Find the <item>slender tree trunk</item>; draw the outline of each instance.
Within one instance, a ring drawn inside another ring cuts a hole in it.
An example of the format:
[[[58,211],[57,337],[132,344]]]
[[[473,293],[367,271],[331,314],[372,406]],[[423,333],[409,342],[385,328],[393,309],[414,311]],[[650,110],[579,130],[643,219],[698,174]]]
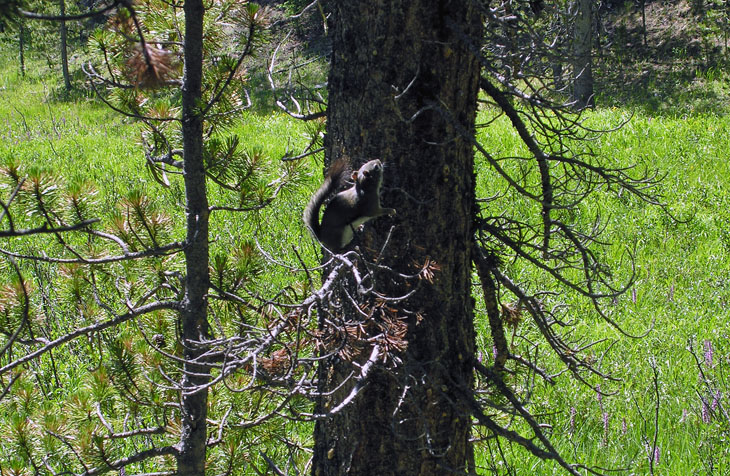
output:
[[[693,13],[701,17],[704,16],[705,10],[705,1],[703,0],[692,0],[691,3]]]
[[[203,126],[198,104],[201,97],[203,47],[203,24],[204,8],[202,0],[186,0],[184,7],[186,28],[185,33],[184,56],[185,60],[182,97],[182,119],[184,166],[183,170],[186,195],[187,236],[185,249],[186,269],[186,293],[180,314],[185,363],[182,385],[183,391],[181,406],[182,429],[177,462],[179,476],[201,476],[205,474],[207,431],[207,407],[208,391],[202,387],[209,382],[209,369],[198,360],[203,350],[200,344],[208,337],[207,310],[207,295],[209,284],[208,261],[208,226],[209,216],[205,174],[203,160]]]
[[[19,42],[19,54],[20,68],[21,76],[25,77],[25,28],[22,22],[19,25],[19,30],[18,34]]]
[[[573,99],[576,109],[582,109],[588,107],[593,107],[594,103],[593,74],[592,76],[592,48],[593,40],[592,4],[593,0],[577,0],[577,14],[575,22],[574,35],[573,92]]]
[[[641,0],[642,20],[642,25],[643,43],[644,49],[648,47],[647,33],[646,14],[646,0]]]
[[[333,3],[333,48],[330,74],[326,147],[329,161],[348,156],[358,163],[371,158],[382,158],[385,164],[383,206],[397,208],[397,217],[374,220],[359,237],[361,251],[372,256],[383,244],[391,226],[395,229],[380,261],[397,272],[411,274],[430,262],[433,280],[423,279],[415,296],[393,305],[408,325],[406,350],[399,355],[401,361],[394,369],[378,368],[369,375],[366,386],[353,403],[335,416],[316,424],[313,472],[315,476],[369,475],[390,476],[463,474],[472,451],[469,441],[470,417],[459,407],[460,394],[473,385],[472,368],[474,340],[470,258],[474,204],[473,147],[468,137],[473,134],[480,63],[466,45],[465,38],[479,45],[482,33],[481,17],[468,0],[455,1],[399,0],[358,0]],[[332,391],[355,367],[344,358],[334,357],[321,364],[319,387],[322,392]],[[387,273],[377,278],[378,290],[389,296],[401,296],[412,290]],[[326,412],[351,389],[345,386],[317,403],[320,412]]]
[[[71,83],[68,65],[67,44],[67,26],[65,20],[60,20],[60,46],[61,54],[62,72],[66,92],[71,91]],[[64,17],[66,13],[65,0],[59,0],[60,12],[60,16]]]

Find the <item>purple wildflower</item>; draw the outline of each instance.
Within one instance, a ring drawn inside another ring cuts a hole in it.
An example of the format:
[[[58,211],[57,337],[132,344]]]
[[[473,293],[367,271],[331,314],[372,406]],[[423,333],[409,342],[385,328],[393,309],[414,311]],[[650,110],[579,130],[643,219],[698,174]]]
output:
[[[709,340],[705,340],[704,343],[704,355],[706,364],[711,367],[714,367],[713,360],[714,351],[713,349],[712,342]]]
[[[702,422],[706,424],[710,423],[710,412],[704,399],[702,399],[701,410],[701,416]]]
[[[569,433],[572,435],[574,433],[575,427],[575,417],[577,412],[575,407],[571,406],[570,409],[569,429]]]
[[[720,390],[717,390],[713,397],[713,399],[711,403],[711,409],[714,413],[717,409],[722,395]]]
[[[654,448],[654,464],[659,465],[660,461],[660,446],[659,448],[658,446]]]

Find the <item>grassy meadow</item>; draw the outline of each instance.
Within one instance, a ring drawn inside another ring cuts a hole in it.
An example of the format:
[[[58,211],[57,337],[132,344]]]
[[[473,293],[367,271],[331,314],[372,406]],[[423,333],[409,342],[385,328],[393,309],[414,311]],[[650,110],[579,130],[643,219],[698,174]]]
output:
[[[730,197],[730,118],[710,113],[662,114],[639,109],[600,108],[586,115],[591,127],[609,129],[627,119],[626,126],[597,138],[591,147],[612,164],[645,164],[665,176],[658,189],[668,211],[640,201],[618,190],[599,190],[580,210],[588,223],[598,214],[606,224],[605,239],[614,245],[606,251],[606,261],[617,264],[617,281],[627,280],[627,255],[634,254],[637,279],[629,291],[606,307],[609,314],[627,334],[647,336],[630,339],[595,315],[589,303],[569,295],[559,297],[575,321],[574,335],[588,342],[605,339],[596,349],[596,367],[621,379],[616,382],[591,381],[609,395],[602,395],[562,374],[553,386],[535,381],[532,410],[551,426],[546,431],[565,458],[611,474],[730,475],[730,420],[725,412],[730,411]],[[49,168],[68,181],[83,180],[95,183],[101,218],[132,189],[143,189],[164,207],[181,209],[182,191],[177,185],[161,188],[148,173],[139,143],[139,126],[82,94],[72,100],[60,99],[58,78],[38,64],[21,79],[14,57],[0,56],[0,164],[12,159],[30,166]],[[321,165],[309,157],[303,176],[268,210],[248,215],[216,214],[213,236],[222,249],[242,236],[259,236],[262,247],[283,261],[297,265],[292,249],[296,246],[314,261],[314,246],[298,220],[308,196],[319,181]],[[245,145],[269,156],[273,170],[286,152],[306,144],[305,126],[280,113],[244,112],[232,130]],[[501,474],[562,474],[557,464],[536,459],[517,446],[489,440],[479,446],[477,464]],[[518,139],[502,118],[479,132],[487,150],[508,156],[518,145]],[[534,270],[510,267],[510,274],[534,290],[546,284]],[[279,286],[289,273],[270,265],[262,285]],[[555,373],[560,369],[543,343],[538,349],[541,364]],[[479,315],[479,338],[485,353],[491,353],[486,321]],[[489,170],[480,170],[480,194],[491,195]],[[515,331],[527,338],[538,334],[525,322]],[[501,452],[514,468],[499,462]],[[699,360],[699,367],[688,347],[691,343]]]
[[[611,244],[604,259],[616,265],[618,282],[627,282],[630,272],[627,258],[630,252],[634,257],[636,281],[620,298],[605,305],[606,312],[626,333],[644,338],[629,338],[595,315],[588,301],[566,295],[555,299],[569,307],[567,314],[575,320],[574,340],[587,343],[606,339],[594,349],[597,368],[622,380],[618,382],[591,381],[605,396],[563,374],[554,386],[535,381],[534,409],[552,425],[548,431],[561,454],[592,467],[619,470],[619,474],[660,474],[665,475],[730,474],[730,451],[727,445],[730,427],[727,415],[730,367],[728,337],[730,333],[730,287],[728,227],[730,199],[730,153],[726,145],[730,132],[730,118],[712,115],[665,116],[614,108],[598,109],[586,118],[591,127],[608,129],[629,117],[629,122],[620,129],[602,136],[592,145],[596,153],[612,164],[643,164],[665,175],[658,189],[666,210],[646,203],[619,191],[598,190],[580,209],[588,223],[598,214],[606,227],[603,239]],[[515,445],[502,449],[516,466],[516,474],[562,474],[556,464],[537,461]],[[514,147],[512,133],[496,125],[483,133],[498,148]],[[510,270],[533,290],[542,289],[542,278],[533,269]],[[561,368],[544,348],[543,366],[556,373]],[[517,333],[539,343],[539,333],[525,325]],[[689,349],[690,344],[700,360],[709,388],[701,378],[698,364]],[[488,346],[487,328],[481,332]],[[499,454],[493,443],[490,452]]]

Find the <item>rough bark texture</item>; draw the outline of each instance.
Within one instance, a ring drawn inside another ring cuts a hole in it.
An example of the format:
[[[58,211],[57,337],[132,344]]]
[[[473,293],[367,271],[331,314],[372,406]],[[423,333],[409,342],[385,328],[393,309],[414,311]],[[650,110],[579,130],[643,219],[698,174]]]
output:
[[[474,351],[473,310],[470,295],[470,250],[474,204],[473,145],[462,136],[473,132],[479,76],[478,60],[462,45],[464,35],[480,39],[483,24],[469,1],[360,1],[333,2],[333,48],[329,87],[327,146],[328,161],[350,156],[354,166],[374,157],[385,161],[383,206],[397,208],[396,218],[378,218],[357,239],[362,250],[379,250],[391,225],[396,227],[381,262],[402,273],[414,273],[430,259],[437,264],[432,283],[424,279],[416,295],[396,305],[408,323],[407,346],[396,369],[380,368],[369,376],[366,388],[342,413],[316,424],[313,474],[317,476],[366,475],[430,475],[463,474],[471,449],[469,444],[470,420],[458,407],[459,394],[472,385],[472,358]],[[332,358],[321,369],[320,390],[333,390],[354,367],[340,358]],[[403,295],[410,290],[402,281],[385,274],[378,278],[378,290],[390,296]],[[346,387],[319,402],[319,411],[326,411],[350,390]]]
[[[577,14],[575,22],[574,49],[574,59],[573,100],[577,109],[582,109],[586,107],[593,107],[594,103],[594,95],[592,69],[592,61],[593,27],[592,4],[593,0],[577,0]]]
[[[181,408],[182,427],[177,460],[178,476],[200,476],[205,474],[207,427],[206,423],[208,390],[193,390],[208,382],[208,368],[195,364],[202,350],[198,344],[207,337],[207,295],[209,283],[208,264],[208,206],[203,158],[203,126],[199,108],[202,78],[202,51],[204,6],[202,0],[186,0],[184,8],[186,23],[184,51],[185,61],[182,97],[184,172],[186,200],[187,235],[185,248],[186,270],[186,292],[180,316],[185,359]]]

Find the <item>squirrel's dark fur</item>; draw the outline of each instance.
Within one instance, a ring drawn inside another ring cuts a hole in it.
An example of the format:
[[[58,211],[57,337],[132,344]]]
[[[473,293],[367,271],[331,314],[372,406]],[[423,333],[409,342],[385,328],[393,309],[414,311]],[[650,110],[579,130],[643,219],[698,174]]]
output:
[[[346,161],[336,161],[330,168],[323,183],[313,196],[304,211],[303,218],[305,223],[320,242],[328,249],[333,252],[337,252],[349,244],[353,237],[355,229],[370,219],[385,215],[394,215],[396,210],[389,208],[381,208],[379,195],[382,182],[383,168],[381,161],[376,159],[366,163],[356,172],[352,174],[353,186],[336,194],[326,207],[320,224],[318,218],[320,209],[326,198],[332,194],[340,185],[347,169]]]

